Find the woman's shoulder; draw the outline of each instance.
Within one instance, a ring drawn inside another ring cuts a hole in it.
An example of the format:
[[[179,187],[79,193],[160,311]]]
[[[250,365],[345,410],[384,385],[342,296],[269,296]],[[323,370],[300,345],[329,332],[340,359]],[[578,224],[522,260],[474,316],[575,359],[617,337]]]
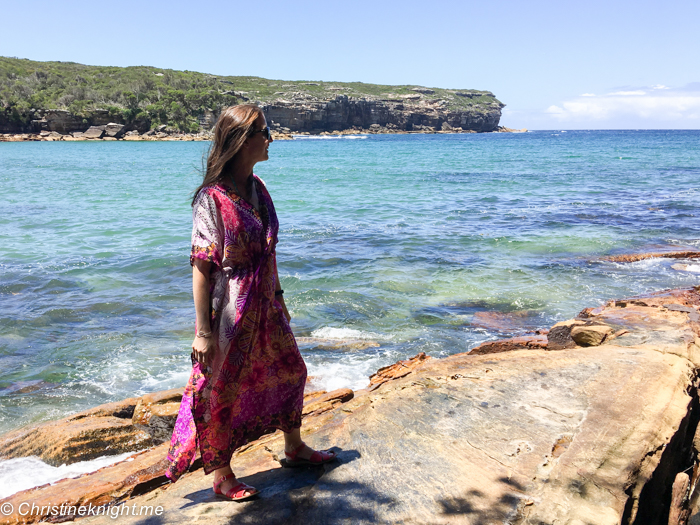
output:
[[[226,195],[225,189],[219,185],[213,185],[209,186],[206,186],[200,189],[196,196],[194,201],[194,205],[197,206],[198,203],[202,203],[206,201],[211,201],[218,202],[221,196]]]

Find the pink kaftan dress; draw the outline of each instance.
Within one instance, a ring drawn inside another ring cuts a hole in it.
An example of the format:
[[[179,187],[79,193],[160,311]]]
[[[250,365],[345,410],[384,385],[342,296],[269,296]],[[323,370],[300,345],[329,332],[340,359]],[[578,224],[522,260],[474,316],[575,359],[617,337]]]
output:
[[[194,202],[191,262],[196,258],[211,261],[211,326],[218,349],[212,366],[204,367],[193,359],[193,369],[182,399],[168,454],[169,465],[166,475],[174,482],[191,466],[199,446],[206,474],[229,465],[233,451],[274,428],[287,432],[300,427],[306,368],[289,325],[279,304],[275,302],[276,259],[275,250],[279,225],[272,201],[263,182],[254,175],[260,211],[234,193],[219,185],[202,189]]]

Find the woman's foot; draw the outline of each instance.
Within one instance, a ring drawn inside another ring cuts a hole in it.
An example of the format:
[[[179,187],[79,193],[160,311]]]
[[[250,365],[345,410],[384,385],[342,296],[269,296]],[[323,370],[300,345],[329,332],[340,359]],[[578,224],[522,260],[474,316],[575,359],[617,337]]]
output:
[[[235,477],[232,471],[228,468],[229,473],[215,473],[215,480],[213,486],[214,493],[218,495],[234,501],[242,501],[250,499],[258,495],[259,491],[253,487],[239,481]]]
[[[311,466],[324,464],[336,459],[336,453],[333,451],[321,450],[323,451],[316,451],[307,446],[303,441],[301,444],[295,448],[293,446],[286,444],[285,446],[286,466],[292,467],[303,466]]]

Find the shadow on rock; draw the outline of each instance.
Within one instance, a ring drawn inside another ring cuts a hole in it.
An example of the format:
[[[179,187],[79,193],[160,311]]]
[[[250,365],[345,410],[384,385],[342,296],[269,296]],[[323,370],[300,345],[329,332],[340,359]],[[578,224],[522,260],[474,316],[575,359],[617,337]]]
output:
[[[344,480],[333,474],[336,469],[359,458],[360,454],[355,450],[343,451],[334,446],[338,456],[338,461],[315,467],[285,468],[271,469],[240,478],[241,481],[260,489],[260,497],[241,504],[230,503],[235,506],[233,514],[229,516],[229,523],[244,524],[265,524],[296,523],[333,525],[343,523],[376,523],[379,519],[376,509],[381,506],[383,513],[394,504],[393,498],[378,493],[368,485],[354,480]],[[221,501],[208,488],[186,496],[189,501],[181,510],[206,503]],[[141,523],[151,525],[159,522],[145,521]]]
[[[442,514],[453,517],[458,516],[468,517],[470,525],[487,525],[504,522],[515,513],[523,498],[524,487],[512,479],[500,477],[499,481],[504,484],[503,493],[489,507],[484,507],[483,502],[488,499],[484,493],[476,489],[468,491],[464,497],[458,498],[443,499],[438,502],[442,508]]]

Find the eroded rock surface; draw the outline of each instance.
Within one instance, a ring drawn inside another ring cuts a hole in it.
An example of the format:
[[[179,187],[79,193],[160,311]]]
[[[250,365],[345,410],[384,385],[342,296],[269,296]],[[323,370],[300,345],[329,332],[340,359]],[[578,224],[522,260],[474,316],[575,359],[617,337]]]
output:
[[[165,449],[152,449],[153,458],[138,467],[149,474],[133,486],[125,482],[118,465],[55,487],[42,487],[14,495],[8,501],[59,501],[62,494],[78,494],[93,476],[99,493],[90,493],[93,501],[163,506],[164,514],[156,520],[121,515],[119,523],[269,523],[338,524],[342,523],[481,524],[665,524],[671,515],[694,522],[697,505],[698,449],[700,334],[698,290],[688,288],[619,301],[582,312],[577,319],[559,326],[568,327],[573,347],[552,351],[540,346],[484,355],[460,354],[444,359],[429,359],[424,354],[378,371],[370,389],[358,392],[313,393],[307,396],[303,432],[305,441],[316,448],[335,447],[339,462],[308,469],[281,469],[283,444],[281,433],[267,435],[236,452],[232,465],[238,478],[262,490],[259,500],[236,504],[215,498],[211,490],[212,478],[196,468],[174,484],[161,485],[158,461]],[[590,330],[602,326],[606,335],[599,346],[577,346],[576,330]],[[110,517],[90,517],[84,523],[114,523]]]
[[[547,335],[534,335],[532,336],[523,336],[493,341],[487,341],[479,345],[470,351],[470,355],[481,355],[527,349],[547,349],[548,343],[548,339]]]
[[[53,506],[104,505],[113,506],[133,496],[149,492],[168,481],[164,474],[167,466],[165,460],[183,389],[179,388],[146,395],[100,406],[55,422],[50,422],[6,434],[1,438],[0,445],[4,457],[38,456],[51,464],[72,463],[111,454],[119,454],[133,450],[132,442],[118,438],[131,433],[141,437],[139,452],[126,460],[75,479],[68,479],[20,492],[1,501],[11,503],[16,512],[0,523],[32,523],[45,518],[51,521],[50,511],[23,516],[19,514],[20,505],[28,503],[47,509]],[[353,398],[354,392],[349,389],[340,389],[330,392],[321,391],[305,394],[303,417],[310,420],[337,407]],[[121,420],[117,432],[110,425],[114,418]],[[109,447],[103,448],[110,432],[114,432]],[[242,449],[239,453],[264,441],[264,438]],[[196,470],[202,467],[198,458],[191,469]],[[162,434],[157,438],[153,437],[155,427]]]
[[[149,434],[155,443],[161,443],[170,440],[177,416],[184,389],[183,387],[170,390],[148,394],[140,398],[135,408],[132,418],[132,423],[135,427],[145,431]]]
[[[0,456],[4,459],[33,456],[37,456],[50,465],[56,466],[89,460],[108,455],[117,455],[125,452],[142,450],[153,445],[151,437],[148,433],[133,426],[132,417],[139,398],[131,398],[126,400],[97,407],[57,421],[52,421],[36,426],[22,428],[0,436]]]

